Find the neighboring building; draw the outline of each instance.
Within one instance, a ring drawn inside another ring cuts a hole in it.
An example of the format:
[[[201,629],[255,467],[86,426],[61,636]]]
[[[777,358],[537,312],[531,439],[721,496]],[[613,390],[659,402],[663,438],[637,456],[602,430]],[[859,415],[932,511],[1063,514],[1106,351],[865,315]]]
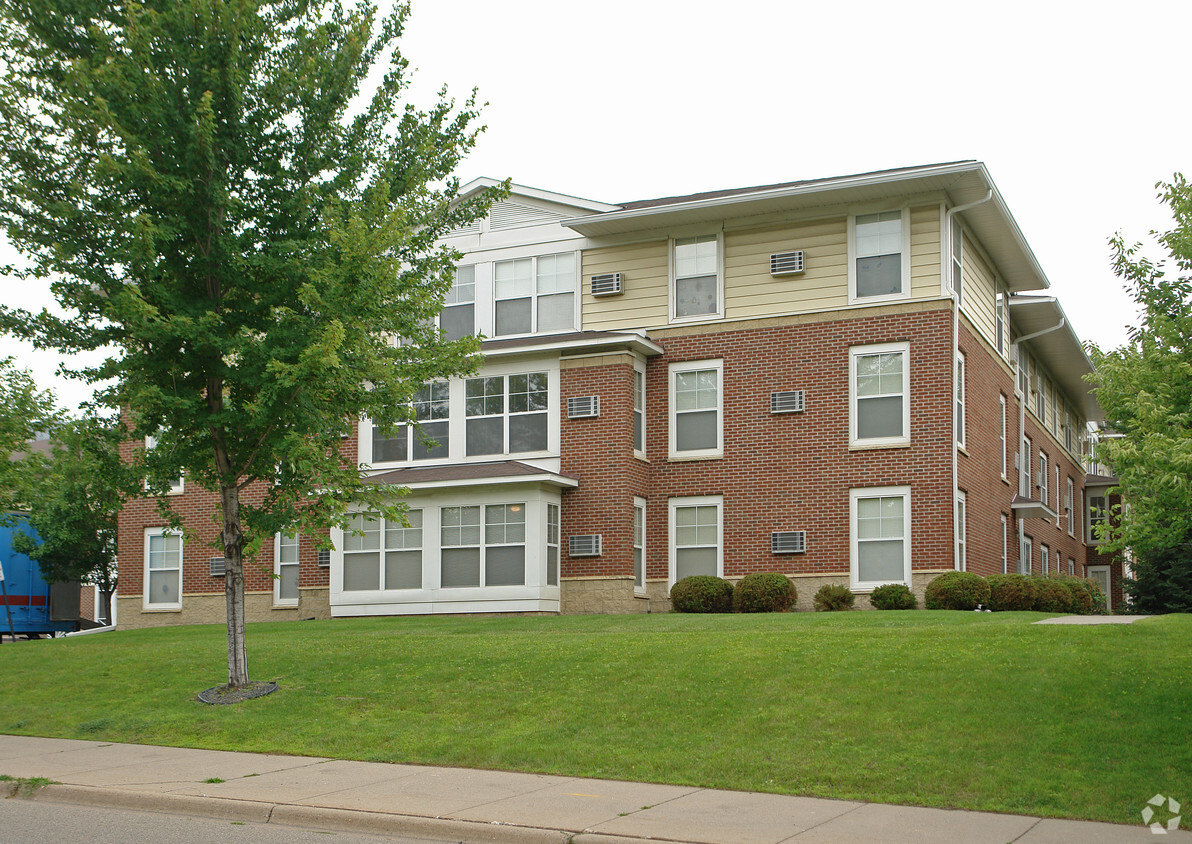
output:
[[[862,595],[881,583],[904,582],[920,593],[931,577],[948,570],[1088,573],[1084,456],[1089,422],[1101,417],[1084,377],[1092,368],[1057,301],[1043,294],[1049,283],[982,164],[972,161],[610,205],[517,186],[487,217],[448,239],[464,255],[439,323],[448,335],[483,334],[485,363],[475,377],[428,384],[413,400],[425,439],[406,428],[387,438],[365,419],[344,445],[377,482],[408,487],[409,524],[388,524],[361,513],[348,536],[333,530],[334,551],[320,559],[308,537],[280,537],[264,545],[258,567],[247,563],[248,617],[252,619],[447,612],[641,612],[666,610],[669,586],[684,575],[704,573],[736,578],[755,571],[781,571],[794,577],[804,609],[820,584],[840,581]],[[175,491],[193,540],[166,535],[151,500],[129,502],[120,522],[121,624],[128,626],[223,619],[222,584],[209,548],[216,496],[180,481]]]

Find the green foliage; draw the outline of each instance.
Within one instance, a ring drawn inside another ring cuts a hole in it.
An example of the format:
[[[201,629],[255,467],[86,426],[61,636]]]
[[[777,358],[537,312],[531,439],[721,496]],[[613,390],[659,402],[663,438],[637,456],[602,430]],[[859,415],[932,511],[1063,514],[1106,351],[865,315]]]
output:
[[[917,599],[909,587],[904,584],[887,584],[876,588],[869,595],[870,604],[876,609],[881,610],[909,610],[917,608]]]
[[[961,610],[973,610],[982,605],[988,605],[990,601],[990,587],[986,579],[970,572],[952,571],[940,575],[929,582],[925,594],[925,604],[927,609]]]
[[[1035,589],[1035,598],[1032,610],[1040,612],[1072,614],[1080,611],[1072,592],[1068,586],[1060,578],[1044,577],[1033,578]]]
[[[1127,345],[1107,353],[1093,346],[1089,351],[1096,368],[1096,395],[1106,415],[1106,426],[1122,437],[1101,440],[1098,454],[1112,469],[1128,507],[1114,511],[1104,528],[1105,550],[1120,552],[1130,548],[1137,583],[1124,585],[1153,612],[1192,608],[1192,556],[1179,549],[1192,537],[1192,186],[1178,172],[1169,183],[1158,183],[1159,199],[1170,208],[1175,226],[1164,234],[1153,233],[1168,258],[1157,263],[1144,256],[1142,244],[1126,245],[1120,233],[1112,239],[1114,268],[1141,311],[1141,324],[1131,329]]]
[[[1015,573],[993,574],[985,579],[990,589],[988,608],[996,612],[1009,611],[1030,611],[1034,608],[1035,594],[1034,580],[1025,575]]]
[[[732,611],[734,588],[732,582],[713,576],[697,575],[684,578],[675,583],[670,592],[673,611],[683,613],[727,613]]]
[[[797,590],[793,582],[786,575],[779,573],[754,573],[745,576],[736,584],[733,594],[733,605],[736,612],[750,613],[757,612],[785,612],[797,601]]]
[[[27,443],[48,430],[54,421],[54,401],[51,393],[38,389],[32,375],[28,371],[16,368],[11,358],[0,359],[0,514],[27,507],[28,481],[37,476],[43,464],[43,456],[35,451],[25,454]],[[13,460],[14,456],[25,455],[23,460]]]
[[[816,593],[813,599],[814,609],[818,612],[847,611],[852,609],[855,602],[855,596],[848,587],[842,584],[833,584],[829,583],[822,586]]]

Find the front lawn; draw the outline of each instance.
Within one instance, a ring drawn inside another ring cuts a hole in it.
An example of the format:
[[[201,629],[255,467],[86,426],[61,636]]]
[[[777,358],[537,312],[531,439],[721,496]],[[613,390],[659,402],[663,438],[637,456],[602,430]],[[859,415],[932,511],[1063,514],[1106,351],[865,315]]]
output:
[[[1140,809],[1157,792],[1192,802],[1192,616],[1166,616],[1123,626],[1035,626],[1032,613],[981,614],[920,611],[708,616],[691,615],[362,619],[249,625],[249,663],[253,679],[278,681],[280,692],[232,707],[209,706],[194,700],[198,690],[224,682],[225,640],[222,626],[129,631],[0,647],[4,687],[0,732],[397,762],[453,765],[1137,823]]]

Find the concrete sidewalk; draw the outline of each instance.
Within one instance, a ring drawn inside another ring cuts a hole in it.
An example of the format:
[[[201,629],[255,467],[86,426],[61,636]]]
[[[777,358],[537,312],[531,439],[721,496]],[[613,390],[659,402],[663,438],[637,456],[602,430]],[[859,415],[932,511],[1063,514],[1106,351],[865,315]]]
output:
[[[33,800],[78,803],[328,830],[427,837],[465,842],[541,842],[585,844],[627,844],[649,840],[709,844],[777,844],[781,842],[866,842],[1030,844],[1153,842],[1192,844],[1192,833],[1179,831],[1158,839],[1143,825],[1129,826],[636,783],[514,773],[26,737],[0,736],[0,774],[16,778],[46,777],[56,783],[20,794]]]

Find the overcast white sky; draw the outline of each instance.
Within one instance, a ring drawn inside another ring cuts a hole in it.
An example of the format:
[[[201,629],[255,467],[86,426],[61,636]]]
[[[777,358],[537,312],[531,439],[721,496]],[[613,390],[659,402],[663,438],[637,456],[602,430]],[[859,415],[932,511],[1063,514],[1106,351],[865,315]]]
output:
[[[1118,229],[1132,242],[1169,227],[1170,218],[1155,198],[1154,184],[1179,170],[1192,176],[1192,111],[1187,107],[1187,34],[1192,26],[1192,4],[1185,0],[959,3],[947,2],[663,2],[611,0],[583,4],[541,0],[417,0],[401,49],[418,73],[410,97],[424,105],[444,82],[460,101],[478,86],[488,129],[458,173],[464,181],[483,175],[608,203],[966,159],[984,160],[1079,335],[1105,348],[1120,345],[1135,311],[1109,267],[1107,240]],[[55,360],[0,338],[0,355],[14,355],[72,407],[86,394],[80,387],[52,379]],[[44,294],[4,281],[6,302],[33,305]]]

